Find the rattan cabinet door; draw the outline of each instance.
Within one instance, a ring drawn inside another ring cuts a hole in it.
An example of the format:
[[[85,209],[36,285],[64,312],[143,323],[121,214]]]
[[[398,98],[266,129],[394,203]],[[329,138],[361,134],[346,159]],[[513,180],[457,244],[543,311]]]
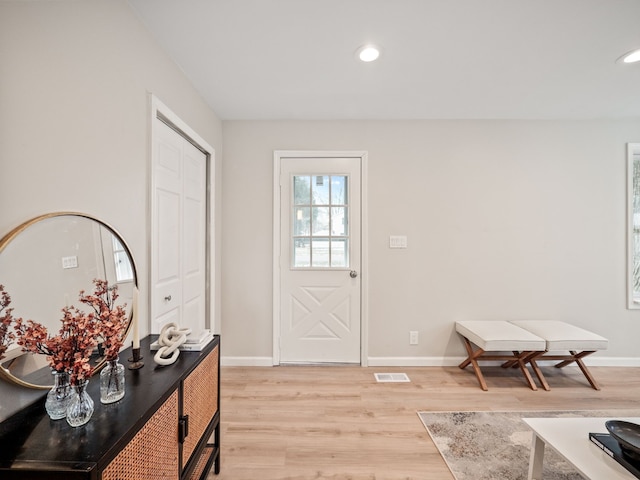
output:
[[[111,462],[102,473],[102,480],[177,480],[179,476],[179,444],[177,431],[178,417],[178,391],[176,390],[156,412],[131,441]]]
[[[208,426],[218,409],[218,376],[219,346],[216,346],[213,350],[194,370],[183,382],[183,415],[189,415],[189,432],[183,444],[182,467],[185,467]]]

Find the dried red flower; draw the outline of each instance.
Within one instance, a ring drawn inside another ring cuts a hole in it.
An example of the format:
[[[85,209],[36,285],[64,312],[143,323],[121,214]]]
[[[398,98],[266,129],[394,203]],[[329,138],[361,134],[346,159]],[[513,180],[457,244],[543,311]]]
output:
[[[71,384],[75,385],[91,376],[93,368],[89,361],[91,354],[97,343],[97,337],[99,333],[99,326],[95,319],[93,314],[87,314],[73,307],[64,307],[63,311],[62,325],[58,334],[52,337],[48,335],[47,328],[39,323],[29,320],[16,319],[17,343],[22,346],[23,351],[46,355],[50,366],[57,371],[69,371]]]
[[[57,371],[69,371],[71,384],[75,385],[91,376],[94,368],[90,362],[91,355],[100,337],[105,347],[105,355],[107,359],[115,359],[123,343],[127,317],[124,306],[116,306],[115,301],[118,297],[116,286],[110,288],[105,280],[94,279],[95,290],[93,295],[85,295],[84,291],[80,291],[80,302],[91,306],[94,311],[89,313],[84,312],[74,307],[66,307],[62,309],[63,315],[61,327],[58,334],[52,337],[48,333],[47,328],[41,324],[30,320],[24,321],[20,318],[15,319],[16,342],[22,347],[23,351],[47,355],[50,367]]]
[[[118,288],[116,284],[110,288],[107,281],[94,278],[95,290],[93,295],[84,295],[84,291],[80,291],[80,301],[85,304],[93,308],[97,320],[100,324],[100,333],[105,353],[106,360],[112,360],[116,359],[123,344],[128,318],[125,308],[127,304],[121,305],[116,305],[115,302],[119,296],[117,292]]]
[[[11,302],[11,298],[3,285],[0,285],[0,359],[4,358],[4,355],[8,347],[11,343],[15,336],[10,330],[10,326],[13,320],[12,314],[13,308],[7,308]]]

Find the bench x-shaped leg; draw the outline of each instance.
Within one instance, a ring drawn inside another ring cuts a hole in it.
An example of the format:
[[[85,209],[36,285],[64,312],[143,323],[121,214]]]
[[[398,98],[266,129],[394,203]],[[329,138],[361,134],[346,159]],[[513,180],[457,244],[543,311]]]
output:
[[[600,390],[598,383],[587,368],[582,359],[586,356],[595,352],[596,351],[583,351],[579,353],[575,351],[570,351],[570,355],[547,356],[541,357],[545,359],[556,360],[564,360],[554,366],[557,368],[562,368],[574,362],[576,363],[592,387],[597,390]]]
[[[513,353],[513,357],[505,355],[486,355],[486,353],[482,348],[478,348],[474,351],[471,343],[466,337],[462,337],[468,357],[458,367],[464,369],[471,363],[482,390],[487,391],[488,389],[487,385],[478,363],[478,359],[487,360],[495,360],[511,362],[519,367],[526,379],[528,384],[533,391],[538,389],[525,364],[542,352],[524,352],[520,353],[515,351]],[[536,374],[542,375],[541,372]]]
[[[515,357],[516,356],[524,355],[522,359],[525,364],[528,363],[531,365],[532,369],[536,375],[542,387],[545,391],[549,391],[550,387],[536,361],[537,358],[541,356],[545,352],[541,351],[524,352],[521,354],[515,350],[513,353]],[[508,368],[512,367],[514,368],[519,365],[516,359],[510,359],[501,366],[504,368]]]

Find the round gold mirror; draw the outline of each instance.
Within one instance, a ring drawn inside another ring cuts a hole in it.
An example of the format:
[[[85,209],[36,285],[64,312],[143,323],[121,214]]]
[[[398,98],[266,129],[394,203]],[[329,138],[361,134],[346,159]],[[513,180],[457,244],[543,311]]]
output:
[[[54,334],[59,330],[63,306],[73,306],[82,309],[83,305],[78,301],[80,290],[90,292],[94,289],[93,279],[100,279],[118,287],[117,305],[126,305],[129,320],[131,320],[133,292],[137,282],[135,266],[131,253],[123,239],[112,227],[89,215],[71,212],[61,212],[42,215],[25,222],[0,239],[0,283],[10,295],[13,316],[36,321],[46,326],[49,333]],[[7,350],[0,366],[0,376],[19,385],[32,388],[51,388],[52,376],[44,355],[24,353],[17,344],[11,344]],[[92,361],[97,362],[96,369],[101,368],[103,361],[97,350]]]

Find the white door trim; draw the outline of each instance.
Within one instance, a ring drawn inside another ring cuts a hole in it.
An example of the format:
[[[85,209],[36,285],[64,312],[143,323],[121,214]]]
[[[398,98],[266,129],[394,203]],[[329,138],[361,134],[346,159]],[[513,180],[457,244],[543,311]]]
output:
[[[216,276],[215,263],[215,196],[214,192],[215,182],[215,149],[199,135],[153,94],[150,94],[150,154],[148,160],[149,178],[147,196],[149,203],[147,214],[148,223],[147,232],[147,240],[149,245],[148,260],[149,270],[147,278],[148,291],[147,300],[148,321],[147,330],[150,331],[152,314],[151,290],[150,288],[152,276],[154,243],[151,238],[152,232],[152,222],[155,206],[153,198],[153,193],[155,189],[153,170],[153,161],[155,150],[156,118],[163,117],[167,123],[177,129],[183,136],[207,155],[207,224],[206,253],[207,263],[206,286],[207,293],[206,328],[211,329],[213,333],[220,333],[219,319],[215,317],[215,280]]]
[[[361,290],[361,366],[368,366],[368,207],[367,203],[368,193],[368,178],[367,173],[368,155],[366,151],[285,151],[276,150],[274,154],[273,185],[273,279],[273,310],[272,314],[273,334],[273,365],[280,364],[280,295],[280,258],[281,241],[280,237],[281,211],[280,207],[281,199],[280,176],[281,158],[360,158],[361,162],[361,264],[360,272]]]

